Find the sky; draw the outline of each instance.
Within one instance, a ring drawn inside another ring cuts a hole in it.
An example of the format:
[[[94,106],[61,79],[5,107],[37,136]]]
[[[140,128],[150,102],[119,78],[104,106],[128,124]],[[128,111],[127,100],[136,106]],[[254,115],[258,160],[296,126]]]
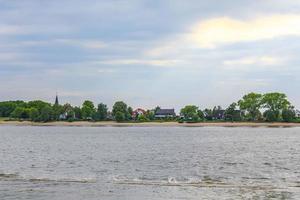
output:
[[[249,92],[263,93],[276,91],[286,93],[293,105],[300,109],[300,0],[191,0],[187,1],[179,0],[55,0],[48,1],[39,0],[0,0],[0,101],[21,99],[26,100],[40,99],[54,103],[56,91],[61,103],[69,103],[80,106],[84,100],[88,99],[98,103],[103,102],[111,108],[114,102],[121,100],[134,108],[139,107],[149,109],[158,105],[164,108],[174,108],[178,111],[183,105],[193,104],[202,109],[219,105],[226,107],[233,102],[237,101],[245,94]]]

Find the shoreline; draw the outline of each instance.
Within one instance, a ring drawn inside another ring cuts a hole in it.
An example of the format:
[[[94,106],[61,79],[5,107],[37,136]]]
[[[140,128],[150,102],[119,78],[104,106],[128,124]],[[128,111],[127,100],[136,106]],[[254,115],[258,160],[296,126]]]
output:
[[[153,122],[133,123],[129,122],[119,123],[113,121],[95,122],[80,121],[70,122],[61,121],[53,122],[39,123],[41,122],[19,121],[0,121],[0,125],[21,126],[41,126],[74,127],[300,127],[300,123],[296,123],[276,122],[272,123],[264,122],[209,122],[189,123],[167,122]]]

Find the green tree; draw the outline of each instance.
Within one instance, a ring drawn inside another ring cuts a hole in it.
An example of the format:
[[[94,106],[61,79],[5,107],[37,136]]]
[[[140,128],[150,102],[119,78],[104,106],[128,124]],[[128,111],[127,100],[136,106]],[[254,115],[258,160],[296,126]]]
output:
[[[204,120],[205,116],[203,111],[199,110],[197,111],[199,119],[200,120]]]
[[[77,119],[82,119],[82,116],[80,107],[74,107],[74,112],[76,120]]]
[[[51,104],[40,100],[36,100],[34,101],[30,101],[27,103],[27,107],[30,108],[35,108],[39,110],[37,111],[41,112],[42,109],[47,106],[51,106]]]
[[[55,103],[52,107],[53,113],[53,119],[55,120],[59,120],[60,115],[63,114],[64,108],[63,110],[63,106],[56,104]]]
[[[193,105],[189,105],[185,106],[185,107],[181,109],[180,113],[183,117],[185,121],[193,121],[195,122],[199,120],[198,111],[198,107]]]
[[[98,120],[102,121],[107,119],[108,110],[107,105],[106,105],[102,103],[101,103],[99,104],[98,105],[96,115],[96,120]]]
[[[73,121],[75,117],[75,113],[72,106],[70,105],[72,104],[67,103],[65,105],[64,103],[63,109],[63,113],[67,114],[66,115],[66,119],[70,121]]]
[[[283,121],[288,122],[292,122],[294,119],[295,121],[296,115],[295,111],[291,108],[287,108],[289,109],[283,109],[282,112],[282,117]]]
[[[11,117],[13,118],[20,119],[28,119],[29,117],[29,109],[27,109],[23,107],[16,107],[14,111],[11,113]]]
[[[145,116],[146,118],[150,120],[154,120],[155,119],[155,115],[154,111],[150,110],[147,110]]]
[[[268,122],[274,122],[278,120],[279,111],[278,113],[278,111],[266,110],[264,113],[265,120]]]
[[[121,122],[126,120],[125,115],[124,113],[120,111],[116,111],[115,115],[114,116],[117,122]]]
[[[159,107],[161,106],[156,106],[154,110],[155,113],[162,108]]]
[[[247,119],[254,121],[258,120],[259,119],[261,115],[260,110],[262,104],[262,100],[263,96],[261,94],[255,93],[250,93],[246,95],[242,97],[242,99],[238,101],[238,104],[241,110],[246,112]]]
[[[237,104],[235,103],[233,103],[230,105],[229,106],[225,111],[225,119],[228,120],[233,121],[234,119],[234,113],[236,109]]]
[[[93,102],[87,100],[85,101],[84,102],[81,109],[82,118],[85,119],[92,119],[94,116],[95,112],[95,108]]]
[[[128,111],[127,114],[126,119],[128,120],[132,120],[132,117],[133,111],[132,107],[129,106],[127,110]]]
[[[7,117],[11,116],[11,114],[16,108],[17,107],[24,107],[24,108],[26,107],[26,103],[23,101],[6,101],[4,102],[0,102],[0,117]]]
[[[40,121],[45,122],[51,121],[53,119],[51,118],[53,114],[52,110],[53,111],[51,106],[47,105],[45,106],[41,109],[41,110],[39,118]]]
[[[206,108],[206,110],[205,108],[203,112],[206,120],[212,120],[213,116],[213,111],[210,109]]]
[[[287,109],[291,105],[289,101],[288,102],[287,97],[285,94],[281,93],[273,92],[275,93],[268,93],[263,95],[262,102],[263,107],[271,111],[273,111],[271,112],[277,116],[275,116],[276,120],[273,121],[276,121],[280,120],[280,114],[281,114],[283,109]]]
[[[118,101],[117,103],[116,101],[113,107],[112,112],[113,116],[118,122],[128,120],[128,116],[131,114],[128,112],[128,109],[127,104],[122,101]]]
[[[30,108],[29,111],[29,117],[31,121],[39,121],[39,112],[37,108]]]

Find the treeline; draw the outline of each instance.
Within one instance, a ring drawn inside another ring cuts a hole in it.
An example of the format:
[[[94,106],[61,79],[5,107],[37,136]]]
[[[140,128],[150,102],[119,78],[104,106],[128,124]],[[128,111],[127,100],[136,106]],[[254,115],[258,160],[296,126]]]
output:
[[[119,101],[115,103],[111,112],[108,109],[107,105],[101,103],[95,106],[93,102],[88,100],[84,101],[81,107],[74,107],[67,103],[63,105],[56,104],[52,105],[50,103],[39,100],[26,102],[22,101],[10,101],[0,102],[0,117],[11,118],[9,119],[28,120],[37,122],[60,121],[60,120],[67,121],[74,121],[79,120],[94,121],[98,121],[115,120],[120,122],[123,121],[128,121],[132,120],[133,109],[123,102]],[[143,118],[147,118],[154,119],[154,113],[149,111],[143,116],[137,116],[139,120],[143,121]]]
[[[67,103],[63,105],[56,104],[52,105],[49,103],[39,100],[31,101],[27,102],[21,101],[12,101],[0,102],[0,117],[8,117],[14,119],[25,120],[29,120],[39,122],[43,122],[63,120],[73,121],[76,120],[102,120],[106,119],[108,110],[106,105],[100,103],[96,109],[93,102],[87,100],[83,103],[81,107],[74,107]]]
[[[81,120],[92,121],[97,121],[114,120],[119,122],[126,121],[131,121],[144,122],[157,120],[156,111],[161,109],[159,107],[139,113],[133,111],[133,109],[125,103],[121,101],[115,103],[111,111],[109,111],[107,105],[101,103],[95,106],[95,105],[92,101],[86,100],[80,107],[76,106],[72,106],[68,103],[63,105],[55,104],[51,104],[47,102],[38,100],[29,102],[19,101],[10,101],[0,102],[0,117],[9,118],[13,120],[28,120],[37,122],[60,121],[58,120],[69,121]],[[286,95],[282,93],[269,93],[263,94],[253,93],[249,93],[236,102],[230,104],[228,108],[223,109],[219,106],[216,106],[212,109],[207,108],[202,110],[195,105],[188,105],[181,109],[179,116],[173,117],[158,118],[161,120],[168,121],[170,120],[182,122],[220,121],[251,121],[258,122],[262,121],[273,122],[281,121],[288,122],[300,121],[297,118],[296,111],[288,100]]]
[[[288,122],[293,122],[297,121],[296,111],[295,109],[288,100],[286,95],[282,93],[268,93],[264,94],[254,93],[250,93],[242,97],[242,99],[229,105],[229,107],[223,110],[220,106],[209,109],[199,110],[197,106],[193,105],[189,105],[182,108],[180,113],[181,117],[180,122],[190,122],[209,121],[213,120],[232,121],[249,121],[260,122],[258,121],[277,122],[281,121]]]

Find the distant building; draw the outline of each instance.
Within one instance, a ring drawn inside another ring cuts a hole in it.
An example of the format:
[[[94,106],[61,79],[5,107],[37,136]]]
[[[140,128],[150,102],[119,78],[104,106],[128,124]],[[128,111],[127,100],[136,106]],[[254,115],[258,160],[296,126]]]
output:
[[[68,117],[68,113],[66,112],[64,113],[59,115],[59,120],[66,120]]]
[[[159,118],[157,119],[164,118],[171,118],[176,117],[176,114],[174,109],[157,109],[155,113],[155,118]]]
[[[138,108],[137,109],[133,111],[132,115],[132,119],[137,119],[139,115],[143,115],[147,113],[146,112],[144,109]]]
[[[56,93],[55,104],[53,105],[59,105],[58,96]]]

